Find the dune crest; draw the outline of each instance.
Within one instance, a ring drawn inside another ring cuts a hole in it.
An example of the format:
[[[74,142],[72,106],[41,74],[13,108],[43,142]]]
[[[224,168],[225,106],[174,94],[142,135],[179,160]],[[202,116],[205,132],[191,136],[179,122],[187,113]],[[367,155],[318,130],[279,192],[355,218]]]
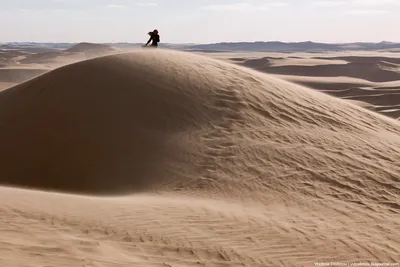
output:
[[[21,84],[0,92],[0,168],[2,172],[0,183],[7,186],[97,195],[132,195],[115,198],[77,196],[2,188],[0,200],[7,200],[15,217],[46,221],[41,226],[52,224],[55,233],[63,233],[65,243],[72,248],[77,241],[71,237],[87,240],[87,247],[94,248],[91,262],[120,262],[120,266],[160,266],[164,263],[174,266],[309,266],[316,261],[350,261],[355,260],[400,261],[399,229],[400,165],[400,123],[347,102],[243,67],[189,53],[159,50],[113,55],[88,60],[61,67]],[[71,265],[82,252],[52,250],[70,259]],[[159,221],[166,223],[161,228]]]
[[[100,52],[111,52],[115,50],[111,47],[107,45],[94,43],[82,42],[83,43],[79,43],[69,48],[64,50],[66,52],[87,52],[91,51]]]

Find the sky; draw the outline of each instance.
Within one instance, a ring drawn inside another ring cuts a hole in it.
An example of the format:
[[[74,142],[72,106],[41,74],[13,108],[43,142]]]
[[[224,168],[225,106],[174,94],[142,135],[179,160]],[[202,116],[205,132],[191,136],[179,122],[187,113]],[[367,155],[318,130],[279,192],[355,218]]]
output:
[[[374,42],[387,41],[400,42],[400,0],[0,0],[0,42],[22,41],[41,42],[146,42],[148,37],[147,33],[155,28],[159,30],[161,42],[170,43],[203,43],[252,41],[282,41],[286,42],[309,41],[333,43],[344,42]]]

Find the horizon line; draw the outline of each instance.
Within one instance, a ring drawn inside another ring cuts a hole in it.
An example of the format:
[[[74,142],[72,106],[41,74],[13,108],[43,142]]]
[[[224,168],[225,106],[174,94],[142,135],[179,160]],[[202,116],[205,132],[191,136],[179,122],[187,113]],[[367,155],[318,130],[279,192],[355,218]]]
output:
[[[383,40],[379,41],[358,41],[336,42],[324,42],[308,40],[302,41],[286,41],[273,40],[269,41],[231,41],[209,42],[204,43],[190,42],[185,43],[183,42],[164,42],[163,44],[185,45],[189,44],[204,45],[212,44],[235,43],[310,43],[331,44],[343,44],[366,43],[372,43],[376,44],[381,43],[400,43],[400,40],[399,42]],[[108,41],[97,42],[89,41],[77,41],[73,42],[69,41],[0,41],[0,44],[18,43],[22,43],[43,44],[43,43],[50,44],[76,44],[80,43],[109,44],[141,44],[144,42],[136,42],[120,41],[116,42]]]

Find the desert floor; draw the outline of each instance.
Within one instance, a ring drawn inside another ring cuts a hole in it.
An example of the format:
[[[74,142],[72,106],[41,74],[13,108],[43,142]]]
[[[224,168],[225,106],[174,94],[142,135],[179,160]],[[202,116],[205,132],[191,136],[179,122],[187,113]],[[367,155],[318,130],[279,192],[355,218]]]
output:
[[[81,53],[60,51],[56,52],[2,51],[0,66],[0,264],[7,267],[94,266],[168,266],[173,267],[196,266],[218,267],[229,266],[400,266],[400,57],[393,53],[373,52],[311,54],[241,53],[193,53],[163,50],[152,51],[138,50],[89,59]]]

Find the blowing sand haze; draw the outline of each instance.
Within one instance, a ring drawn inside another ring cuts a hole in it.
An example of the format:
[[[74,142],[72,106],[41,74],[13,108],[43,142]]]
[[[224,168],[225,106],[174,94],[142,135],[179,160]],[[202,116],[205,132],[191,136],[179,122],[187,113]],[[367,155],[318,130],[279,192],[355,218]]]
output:
[[[394,120],[339,99],[250,69],[202,56],[189,53],[161,51],[144,51],[100,57],[64,66],[0,92],[0,181],[3,186],[0,190],[0,262],[2,266],[214,266],[314,266],[315,262],[353,262],[400,263],[400,123]]]

